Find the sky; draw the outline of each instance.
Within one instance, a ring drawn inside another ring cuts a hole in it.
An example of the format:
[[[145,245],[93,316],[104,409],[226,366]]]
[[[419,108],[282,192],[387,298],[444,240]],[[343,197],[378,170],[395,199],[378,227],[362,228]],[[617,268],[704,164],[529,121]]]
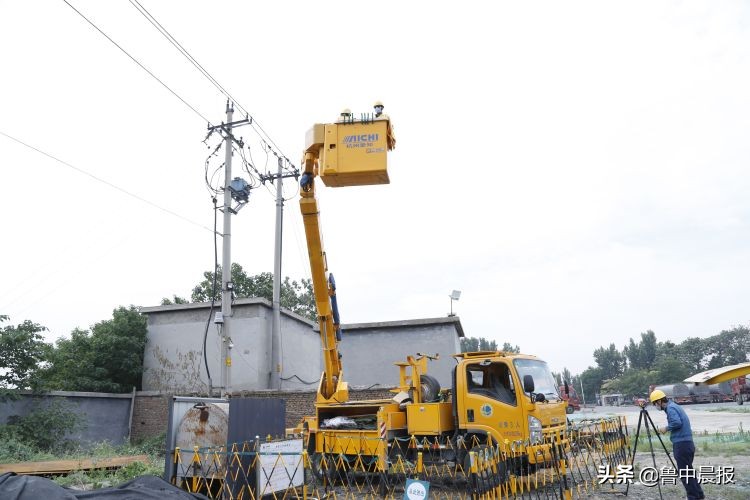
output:
[[[618,349],[650,328],[660,341],[709,336],[750,321],[750,196],[750,6],[744,2],[316,2],[138,1],[253,118],[277,151],[299,166],[306,131],[315,123],[332,122],[343,108],[368,113],[375,99],[383,101],[396,129],[397,148],[388,155],[390,185],[317,189],[329,268],[336,276],[342,323],[442,317],[450,313],[452,289],[463,293],[453,307],[467,335],[509,342],[548,361],[552,370],[578,372],[593,364],[593,349],[614,342]],[[0,310],[14,325],[28,319],[46,326],[49,342],[109,317],[118,305],[154,306],[174,294],[186,297],[213,265],[213,206],[203,173],[217,136],[204,143],[208,123],[224,122],[226,97],[184,58],[129,1],[67,0],[133,57],[126,55],[63,1],[0,2],[0,44],[3,62],[0,83],[0,204],[2,227]],[[275,199],[272,185],[253,189],[249,203],[232,221],[232,257],[251,274],[273,271]],[[283,275],[297,279],[310,277],[295,180],[285,181]],[[254,128],[236,129],[245,141],[250,161],[263,173],[277,167]],[[209,160],[209,173],[221,166],[223,152]],[[238,155],[234,157],[233,174],[242,174]]]

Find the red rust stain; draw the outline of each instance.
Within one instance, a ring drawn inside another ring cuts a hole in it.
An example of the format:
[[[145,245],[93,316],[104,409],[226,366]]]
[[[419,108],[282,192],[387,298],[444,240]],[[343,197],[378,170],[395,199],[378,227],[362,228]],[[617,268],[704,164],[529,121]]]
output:
[[[223,414],[210,412],[208,408],[194,408],[189,411],[189,415],[186,415],[186,420],[189,421],[188,425],[183,427],[183,431],[193,436],[192,439],[188,438],[192,445],[203,446],[211,446],[220,445],[225,442],[227,430],[225,421],[221,418]]]
[[[198,435],[203,435],[205,434],[206,420],[199,420],[199,424],[197,429],[195,430],[195,434]]]

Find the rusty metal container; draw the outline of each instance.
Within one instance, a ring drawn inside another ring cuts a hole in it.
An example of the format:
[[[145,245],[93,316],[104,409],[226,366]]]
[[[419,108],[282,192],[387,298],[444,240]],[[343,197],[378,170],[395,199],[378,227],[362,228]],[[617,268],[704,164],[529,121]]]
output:
[[[229,403],[222,403],[199,402],[186,411],[179,423],[175,437],[175,446],[180,448],[180,455],[182,466],[178,468],[178,476],[187,477],[202,476],[208,478],[214,477],[223,479],[226,471],[226,456],[225,452],[229,426]]]

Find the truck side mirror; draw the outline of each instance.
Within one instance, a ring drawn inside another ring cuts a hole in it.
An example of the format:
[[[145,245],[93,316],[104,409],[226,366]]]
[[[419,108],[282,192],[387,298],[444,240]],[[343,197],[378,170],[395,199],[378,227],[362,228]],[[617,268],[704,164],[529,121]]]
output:
[[[527,393],[533,393],[535,388],[534,380],[532,376],[527,374],[528,375],[524,375],[523,380],[523,384],[524,392]]]
[[[567,396],[569,396],[570,391],[569,390],[569,385],[567,381],[565,381],[564,384],[564,391]]]

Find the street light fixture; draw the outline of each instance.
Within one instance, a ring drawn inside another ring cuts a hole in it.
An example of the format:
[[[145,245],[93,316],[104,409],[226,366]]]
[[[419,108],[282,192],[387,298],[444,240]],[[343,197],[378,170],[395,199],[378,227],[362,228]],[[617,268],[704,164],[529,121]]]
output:
[[[454,301],[458,301],[461,295],[461,291],[457,290],[453,290],[451,294],[449,296],[451,300],[451,311],[449,315],[449,317],[451,317],[456,316],[454,315],[452,306]]]

